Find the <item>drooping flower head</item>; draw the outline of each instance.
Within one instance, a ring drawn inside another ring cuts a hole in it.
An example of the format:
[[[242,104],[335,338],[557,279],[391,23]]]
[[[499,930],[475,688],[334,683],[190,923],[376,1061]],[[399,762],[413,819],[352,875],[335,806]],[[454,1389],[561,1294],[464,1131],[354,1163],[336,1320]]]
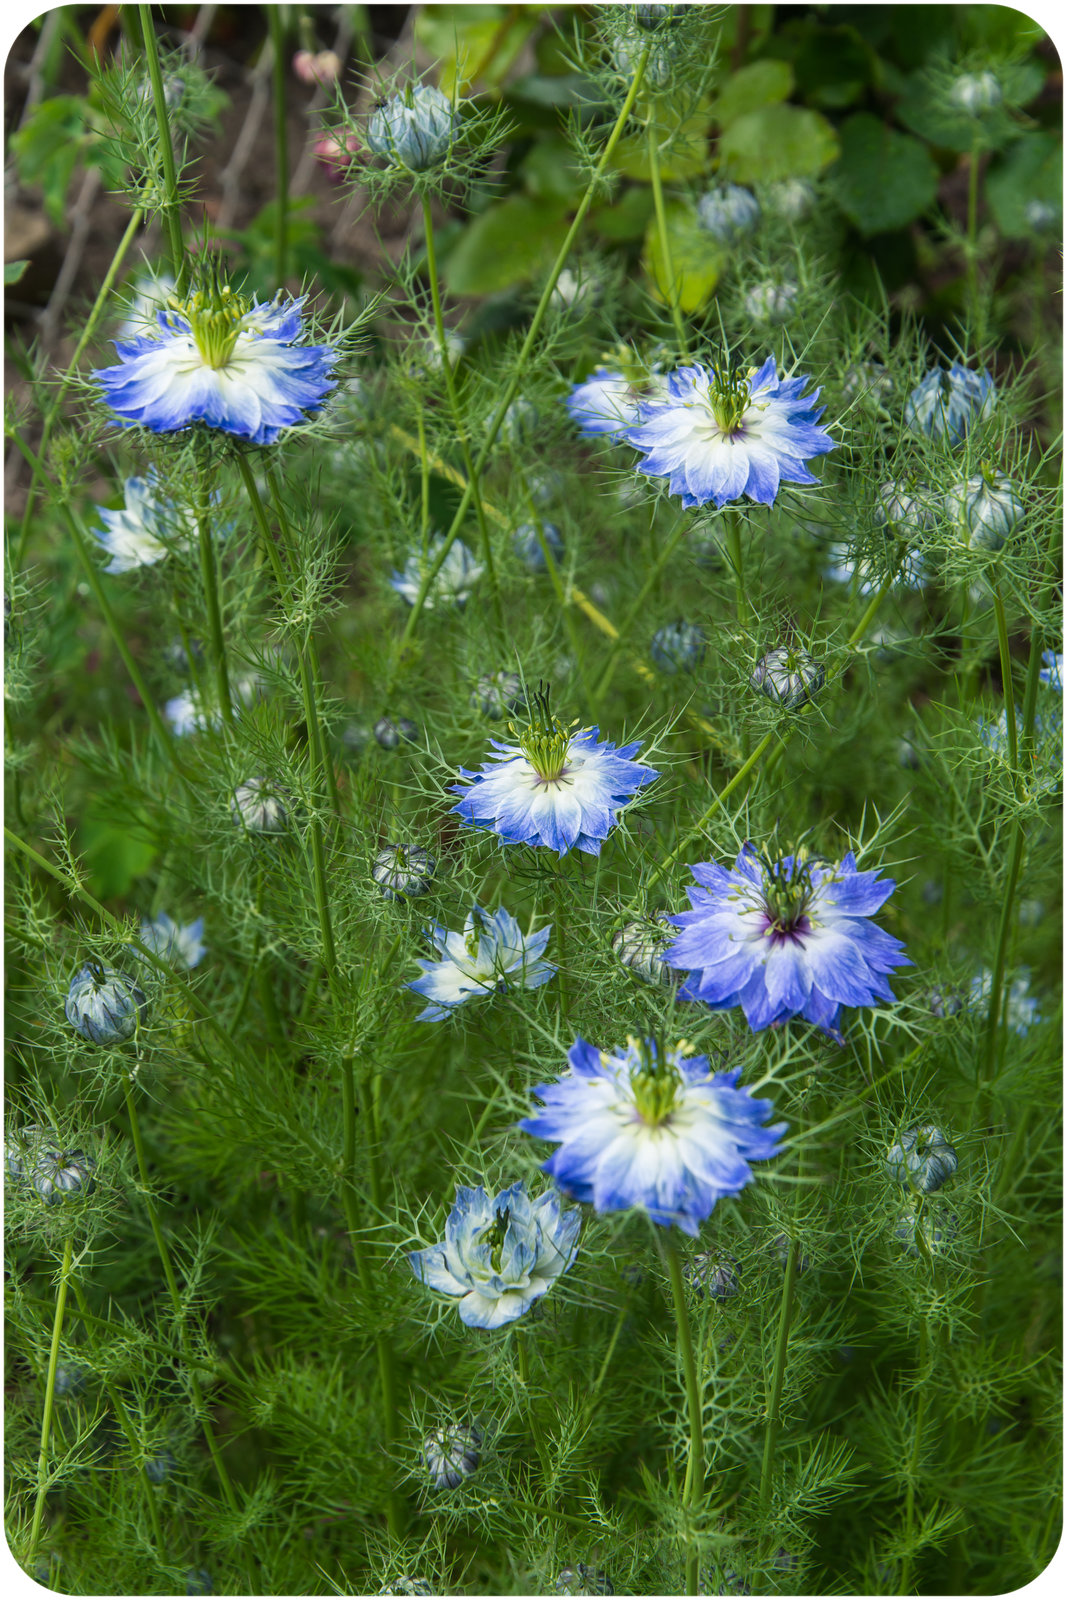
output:
[[[188,546],[194,532],[191,513],[160,493],[156,474],[150,470],[145,477],[134,476],[125,481],[125,505],[120,509],[98,508],[102,525],[90,530],[111,558],[104,570],[109,573],[123,573],[157,563],[174,551]]]
[[[736,1195],[754,1177],[749,1162],[774,1156],[785,1123],[766,1127],[773,1105],[736,1086],[740,1070],[713,1072],[706,1056],[689,1055],[684,1041],[668,1049],[651,1040],[629,1039],[624,1047],[608,1053],[579,1038],[568,1054],[569,1073],[556,1082],[538,1085],[534,1091],[544,1106],[518,1125],[525,1131],[561,1146],[542,1166],[565,1192],[603,1212],[640,1208],[661,1226],[675,1225],[694,1236],[720,1198]]]
[[[444,1241],[408,1255],[414,1276],[440,1293],[459,1298],[459,1317],[466,1326],[492,1330],[518,1319],[568,1270],[576,1255],[582,1216],[577,1210],[561,1208],[559,1195],[552,1189],[531,1202],[521,1181],[490,1199],[486,1189],[457,1186],[455,1203],[446,1224]]]
[[[257,445],[274,443],[284,429],[301,423],[318,410],[335,385],[331,375],[337,356],[332,347],[301,344],[303,300],[280,296],[266,305],[248,298],[223,281],[216,266],[203,268],[200,287],[183,300],[171,297],[170,309],[157,313],[157,329],[115,344],[120,364],[93,372],[108,403],[124,426],[141,425],[156,433],[179,431],[199,422]]]
[[[452,790],[463,797],[454,809],[471,825],[491,828],[504,842],[546,846],[562,856],[574,847],[595,856],[618,819],[618,808],[660,774],[631,758],[641,746],[636,742],[620,748],[598,738],[599,729],[569,730],[551,711],[547,689],[530,695],[530,719],[525,725],[510,724],[518,743],[489,740],[494,754],[481,771],[458,770],[465,782]]]
[[[754,1031],[798,1016],[835,1035],[842,1007],[894,999],[885,979],[894,968],[910,964],[899,941],[869,920],[890,896],[896,884],[872,871],[860,871],[851,850],[838,864],[819,863],[801,852],[774,860],[746,842],[732,869],[709,862],[692,866],[698,887],[687,890],[693,909],[670,919],[682,930],[666,956],[673,966],[690,971],[681,997],[702,1001],[718,1009],[740,1005]]]
[[[932,369],[910,393],[904,409],[904,421],[913,431],[934,439],[944,439],[950,447],[958,444],[974,423],[989,416],[995,408],[997,396],[993,380],[987,371],[976,372],[955,362],[947,373],[939,367]]]
[[[441,1021],[466,1001],[512,987],[529,988],[541,986],[553,976],[556,967],[542,959],[551,931],[551,924],[525,938],[516,920],[503,906],[492,914],[475,905],[466,918],[463,933],[451,932],[436,923],[426,931],[440,955],[439,961],[417,960],[424,975],[407,986],[430,1001],[417,1020]]]
[[[809,380],[805,376],[782,377],[772,355],[758,368],[683,366],[667,378],[667,395],[641,404],[639,423],[625,430],[624,437],[646,456],[638,469],[648,475],[668,477],[670,490],[689,508],[711,503],[719,507],[745,496],[759,504],[772,505],[782,482],[810,484],[818,481],[804,463],[835,448],[829,433],[817,424],[825,408],[814,406],[820,391],[803,394]]]

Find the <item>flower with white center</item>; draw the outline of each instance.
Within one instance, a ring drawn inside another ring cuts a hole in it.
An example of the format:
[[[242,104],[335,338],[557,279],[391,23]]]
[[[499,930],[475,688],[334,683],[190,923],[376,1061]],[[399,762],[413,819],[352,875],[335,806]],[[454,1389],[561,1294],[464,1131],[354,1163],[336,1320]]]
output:
[[[743,304],[745,314],[752,322],[776,326],[784,324],[792,317],[799,292],[796,283],[767,281],[752,286],[744,293]]]
[[[1001,1003],[1003,1007],[1006,994],[1006,1008],[1003,1013],[1007,1026],[1019,1037],[1025,1036],[1031,1026],[1038,1024],[1043,1020],[1040,1014],[1038,1000],[1029,993],[1030,975],[1028,969],[1022,968],[1009,984],[1002,985]],[[993,972],[984,966],[971,980],[969,1006],[979,1017],[987,1017],[993,982]]]
[[[980,116],[1000,105],[1004,96],[999,81],[990,70],[974,73],[963,74],[954,81],[948,91],[948,99],[951,104],[972,116]]]
[[[424,1439],[424,1460],[429,1471],[433,1488],[455,1489],[478,1468],[481,1460],[481,1451],[484,1440],[482,1430],[475,1425],[454,1424],[434,1431]]]
[[[712,1072],[707,1057],[691,1055],[684,1041],[663,1052],[655,1041],[630,1038],[624,1047],[608,1053],[578,1037],[568,1055],[569,1073],[556,1082],[539,1084],[533,1092],[544,1105],[518,1124],[523,1130],[561,1146],[542,1166],[564,1192],[602,1212],[640,1208],[659,1226],[676,1226],[694,1236],[719,1199],[738,1194],[754,1177],[749,1162],[774,1156],[786,1124],[764,1125],[773,1112],[772,1104],[736,1087],[739,1071]]]
[[[649,476],[668,476],[670,489],[687,508],[710,504],[720,507],[745,495],[759,504],[772,505],[782,482],[810,484],[818,482],[804,463],[834,448],[834,442],[818,422],[824,408],[814,406],[820,390],[804,395],[807,377],[781,377],[773,355],[758,369],[722,371],[698,365],[684,366],[668,377],[666,397],[643,402],[638,425],[625,429],[625,438],[646,456],[638,469]]]
[[[198,918],[190,925],[179,925],[165,912],[161,911],[154,919],[142,921],[140,942],[162,959],[186,969],[191,969],[198,965],[205,951],[202,935],[204,925],[203,918]]]
[[[719,243],[729,243],[754,230],[760,221],[761,209],[756,197],[748,190],[740,186],[727,183],[705,193],[697,203],[697,213],[701,226]]]
[[[740,1005],[755,1032],[799,1016],[835,1036],[842,1006],[869,1005],[894,998],[885,978],[894,968],[910,965],[900,941],[869,920],[894,891],[894,882],[858,868],[851,850],[837,865],[819,864],[800,853],[773,860],[746,842],[732,868],[702,862],[691,869],[699,887],[687,890],[693,908],[670,919],[682,931],[666,955],[671,964],[691,973],[680,995],[720,1009]]]
[[[1063,652],[1051,651],[1045,651],[1042,655],[1043,666],[1040,670],[1039,675],[1040,681],[1055,691],[1062,693],[1063,685],[1063,666],[1064,656]]]
[[[116,969],[90,961],[77,970],[71,978],[65,1005],[66,1018],[80,1035],[96,1044],[118,1044],[130,1038],[147,1015],[147,999],[134,978]]]
[[[434,923],[426,932],[440,955],[439,960],[417,960],[424,975],[406,986],[430,1002],[416,1020],[438,1021],[446,1018],[466,1001],[512,988],[533,988],[545,984],[556,972],[555,966],[542,959],[551,931],[551,924],[525,938],[516,920],[502,907],[492,914],[475,905],[467,916],[463,932],[452,932]]]
[[[273,443],[285,429],[304,422],[307,416],[318,411],[335,385],[331,375],[337,356],[332,347],[301,344],[303,299],[280,297],[267,305],[245,298],[215,277],[205,277],[205,287],[183,300],[171,299],[171,309],[157,313],[157,330],[115,342],[120,364],[93,372],[108,404],[124,426],[141,425],[156,433],[173,432],[200,423],[258,445]]]
[[[1013,483],[1003,473],[983,470],[950,488],[944,498],[944,510],[962,535],[966,546],[995,551],[1002,547],[1024,516],[1024,505]]]
[[[424,84],[414,84],[378,105],[367,123],[366,142],[369,149],[392,164],[412,172],[422,172],[441,163],[448,155],[461,126],[462,119],[449,97],[436,87]]]
[[[577,1253],[581,1216],[577,1210],[561,1208],[558,1192],[550,1190],[531,1202],[521,1181],[490,1199],[486,1189],[457,1186],[455,1203],[447,1221],[443,1242],[408,1254],[414,1276],[434,1290],[459,1299],[459,1318],[466,1326],[494,1330],[518,1319],[569,1269]]]
[[[905,424],[915,432],[934,439],[944,439],[950,447],[958,444],[973,424],[990,416],[996,407],[997,395],[994,383],[988,371],[976,372],[955,362],[946,374],[941,368],[933,368],[911,392],[905,404],[904,415]]]
[[[618,819],[617,810],[660,774],[631,758],[640,747],[639,742],[620,747],[598,739],[598,727],[571,732],[551,713],[547,692],[531,695],[531,721],[516,732],[516,745],[492,740],[492,760],[476,772],[458,769],[466,783],[452,787],[462,798],[454,809],[471,825],[493,829],[504,843],[522,843],[554,849],[562,858],[572,847],[596,856]]]
[[[424,609],[431,610],[438,605],[463,606],[485,570],[462,540],[455,539],[425,594]],[[425,579],[445,542],[445,535],[439,533],[432,535],[425,551],[419,550],[408,557],[402,572],[394,570],[389,584],[410,605],[414,605]]]
[[[107,573],[123,573],[157,563],[175,551],[187,549],[194,535],[194,524],[190,512],[159,493],[157,476],[151,470],[146,477],[131,476],[125,483],[125,504],[121,509],[97,508],[103,526],[89,529],[112,559],[104,569]]]
[[[371,871],[371,876],[387,900],[416,897],[429,892],[436,872],[436,863],[426,850],[418,846],[389,844],[377,853]]]
[[[935,1125],[928,1124],[909,1128],[890,1149],[886,1157],[886,1165],[892,1177],[906,1187],[910,1187],[922,1194],[935,1193],[958,1169],[958,1158],[954,1149]]]

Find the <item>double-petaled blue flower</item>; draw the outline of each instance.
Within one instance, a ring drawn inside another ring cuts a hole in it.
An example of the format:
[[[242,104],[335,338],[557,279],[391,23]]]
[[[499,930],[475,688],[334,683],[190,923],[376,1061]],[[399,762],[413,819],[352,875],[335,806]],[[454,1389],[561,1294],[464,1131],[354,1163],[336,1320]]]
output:
[[[641,746],[636,742],[619,748],[598,738],[598,727],[572,732],[550,714],[546,697],[535,697],[531,722],[519,732],[518,744],[490,740],[494,755],[479,771],[458,770],[465,783],[452,789],[463,797],[454,809],[470,824],[491,829],[506,843],[522,843],[554,849],[561,857],[574,847],[595,856],[617,821],[619,809],[642,787],[660,776],[654,769],[630,759]]]
[[[951,447],[960,442],[973,424],[991,414],[996,404],[996,389],[988,371],[976,372],[955,362],[947,372],[940,368],[932,369],[910,393],[904,409],[904,421],[914,431],[935,439],[944,439]]]
[[[513,987],[528,988],[541,986],[553,976],[556,967],[542,959],[551,931],[551,924],[525,938],[515,918],[503,906],[492,914],[475,905],[467,916],[463,933],[451,932],[436,923],[426,931],[442,958],[436,961],[418,960],[424,975],[407,986],[430,1002],[420,1014],[418,1020],[441,1021],[468,1000]]]
[[[561,1146],[542,1166],[565,1192],[601,1212],[640,1209],[661,1227],[674,1225],[694,1236],[720,1198],[737,1195],[753,1178],[750,1162],[774,1157],[786,1124],[765,1125],[773,1112],[772,1103],[736,1086],[740,1070],[713,1072],[706,1057],[686,1055],[681,1043],[662,1054],[654,1041],[630,1038],[623,1048],[608,1052],[578,1038],[568,1055],[569,1073],[558,1081],[538,1085],[534,1092],[544,1105],[518,1125],[527,1132]]]
[[[772,862],[746,842],[732,869],[709,862],[691,867],[699,887],[687,890],[693,909],[669,919],[682,930],[666,954],[669,963],[690,973],[680,995],[720,1009],[740,1005],[754,1031],[799,1017],[835,1035],[842,1007],[866,1005],[894,998],[885,978],[893,969],[910,964],[899,941],[869,920],[893,893],[895,882],[859,868],[851,851],[836,866],[791,854]]]
[[[490,1199],[486,1189],[457,1186],[456,1197],[441,1243],[408,1254],[414,1275],[432,1289],[459,1300],[460,1320],[469,1327],[495,1329],[520,1318],[571,1265],[577,1252],[581,1219],[579,1211],[561,1209],[559,1195],[551,1190],[531,1202],[521,1181]]]
[[[197,422],[258,445],[273,443],[283,430],[302,422],[318,410],[335,385],[331,374],[337,355],[330,346],[302,344],[302,299],[281,298],[263,306],[212,279],[205,288],[157,315],[157,328],[115,344],[120,364],[93,372],[112,410],[125,426],[141,425],[156,433],[179,431]]]
[[[773,356],[758,369],[728,371],[696,365],[681,367],[666,380],[666,396],[642,403],[638,422],[621,435],[646,456],[638,469],[647,475],[668,477],[670,492],[680,495],[684,508],[713,504],[718,507],[746,496],[759,504],[772,505],[782,483],[812,484],[818,481],[804,463],[835,448],[829,433],[818,424],[825,408],[815,406],[819,390],[804,395],[808,377],[782,377]]]

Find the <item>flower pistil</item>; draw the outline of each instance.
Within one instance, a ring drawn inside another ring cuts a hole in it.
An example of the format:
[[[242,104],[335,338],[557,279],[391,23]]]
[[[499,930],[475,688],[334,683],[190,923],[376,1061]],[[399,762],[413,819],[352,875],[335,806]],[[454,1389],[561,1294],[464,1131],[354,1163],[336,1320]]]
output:
[[[630,1083],[637,1109],[642,1121],[650,1127],[657,1127],[667,1119],[675,1106],[682,1080],[669,1055],[658,1048],[654,1040],[639,1040],[630,1035],[627,1042],[634,1050],[635,1060],[630,1073]],[[683,1049],[684,1042],[679,1044],[678,1049]]]
[[[251,302],[228,286],[216,281],[205,289],[196,291],[185,301],[170,296],[169,306],[186,320],[199,353],[205,364],[216,371],[227,365],[235,347],[243,320],[251,309]]]

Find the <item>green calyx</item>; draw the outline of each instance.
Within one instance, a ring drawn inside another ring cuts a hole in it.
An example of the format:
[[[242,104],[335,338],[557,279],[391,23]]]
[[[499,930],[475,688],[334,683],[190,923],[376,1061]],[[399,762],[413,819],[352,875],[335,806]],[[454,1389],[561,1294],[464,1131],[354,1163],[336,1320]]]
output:
[[[217,370],[225,366],[231,357],[243,320],[250,308],[250,302],[227,286],[216,283],[203,290],[197,291],[184,301],[171,297],[170,306],[188,320],[194,341],[205,365]]]

